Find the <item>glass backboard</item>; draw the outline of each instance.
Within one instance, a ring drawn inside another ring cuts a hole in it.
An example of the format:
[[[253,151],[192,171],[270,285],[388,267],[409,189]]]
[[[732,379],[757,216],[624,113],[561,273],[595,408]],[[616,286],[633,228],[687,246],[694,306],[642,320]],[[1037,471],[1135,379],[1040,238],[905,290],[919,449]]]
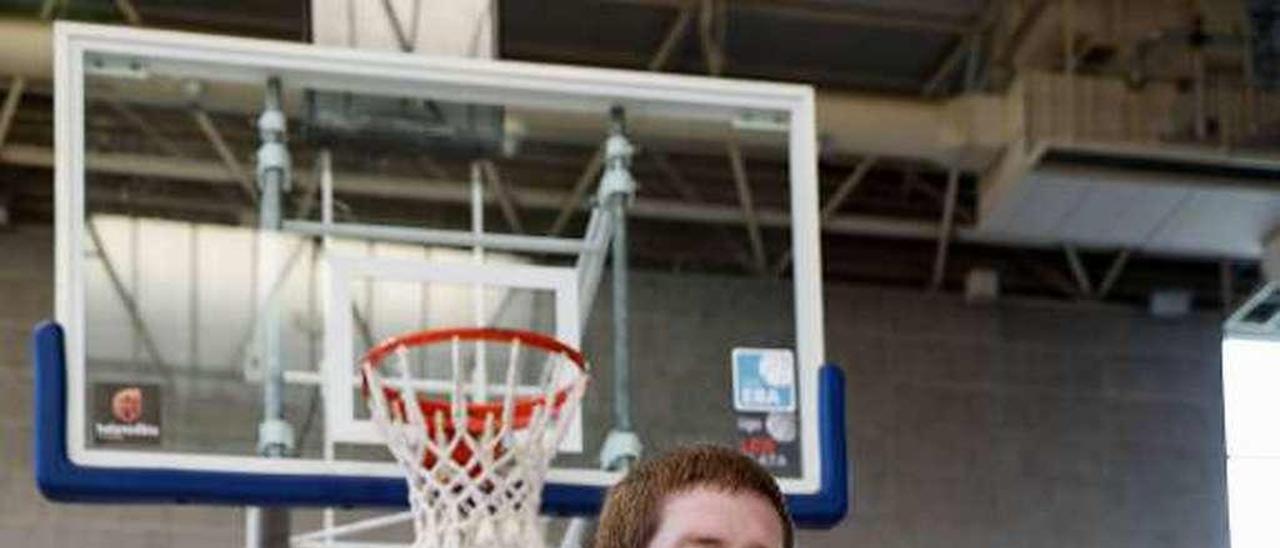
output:
[[[646,454],[697,441],[737,446],[775,473],[800,523],[832,523],[844,514],[846,491],[840,371],[824,363],[813,98],[809,87],[485,60],[436,58],[176,33],[60,23],[57,28],[57,318],[37,331],[41,487],[52,499],[328,506],[404,505],[404,482],[364,407],[356,366],[360,354],[387,337],[423,329],[484,326],[536,331],[581,349],[590,363],[591,387],[551,469],[543,501],[549,513],[590,514],[620,473],[600,461],[606,437],[620,429],[636,433]],[[612,276],[612,241],[623,225],[600,182],[623,171],[636,181],[634,196],[625,200],[626,275]],[[468,347],[468,389],[480,394],[498,389],[503,349]],[[448,357],[427,349],[408,360],[416,382],[448,390]],[[627,158],[606,143],[613,135],[635,151]]]

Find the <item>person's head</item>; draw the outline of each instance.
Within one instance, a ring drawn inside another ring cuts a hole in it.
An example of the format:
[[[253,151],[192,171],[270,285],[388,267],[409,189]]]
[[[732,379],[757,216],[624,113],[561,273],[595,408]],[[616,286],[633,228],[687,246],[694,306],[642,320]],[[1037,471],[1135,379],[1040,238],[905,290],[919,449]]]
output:
[[[793,531],[783,497],[773,477],[751,459],[730,449],[706,445],[677,450],[641,464],[610,490],[600,517],[595,539],[595,548],[793,548]]]

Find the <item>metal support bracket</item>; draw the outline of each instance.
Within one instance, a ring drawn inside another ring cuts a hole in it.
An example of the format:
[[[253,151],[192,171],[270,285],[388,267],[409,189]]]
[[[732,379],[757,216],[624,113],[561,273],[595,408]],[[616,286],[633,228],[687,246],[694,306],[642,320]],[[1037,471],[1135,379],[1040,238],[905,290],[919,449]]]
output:
[[[621,107],[615,106],[610,111],[611,121],[610,132],[605,144],[604,172],[601,178],[597,198],[601,204],[609,203],[609,198],[615,195],[622,195],[626,206],[633,205],[636,188],[635,181],[631,174],[630,168],[635,149],[625,135],[625,121],[624,112]]]
[[[602,446],[600,457],[600,465],[603,470],[614,471],[627,470],[631,463],[638,461],[642,454],[643,448],[642,442],[637,434],[631,431],[611,430]]]
[[[285,137],[287,129],[287,123],[279,101],[279,93],[268,92],[266,106],[257,123],[262,143],[257,152],[257,179],[260,185],[268,178],[270,172],[279,171],[282,185],[280,191],[287,192],[291,190],[291,164],[289,151],[285,145]]]

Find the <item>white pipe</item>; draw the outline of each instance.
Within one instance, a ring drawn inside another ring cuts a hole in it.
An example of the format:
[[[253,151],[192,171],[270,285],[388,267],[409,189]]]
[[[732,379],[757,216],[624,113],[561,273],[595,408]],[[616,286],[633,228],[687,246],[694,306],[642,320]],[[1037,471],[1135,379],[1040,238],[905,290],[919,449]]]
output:
[[[0,74],[25,77],[31,79],[47,80],[51,78],[53,58],[52,53],[52,25],[47,22],[30,19],[20,19],[0,17]]]

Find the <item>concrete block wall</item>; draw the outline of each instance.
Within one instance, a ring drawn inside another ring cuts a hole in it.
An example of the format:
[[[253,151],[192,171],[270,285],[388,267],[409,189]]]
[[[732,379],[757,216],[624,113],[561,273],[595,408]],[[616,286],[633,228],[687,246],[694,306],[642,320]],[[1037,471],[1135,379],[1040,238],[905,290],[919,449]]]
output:
[[[1137,311],[1105,306],[1007,303],[972,307],[953,297],[857,288],[827,288],[828,355],[845,366],[849,382],[848,424],[855,469],[854,507],[849,520],[832,532],[801,535],[807,546],[1070,548],[1074,547],[1226,547],[1227,536],[1220,366],[1220,335],[1217,318],[1205,316],[1175,321],[1156,321]]]
[[[1013,303],[969,307],[956,298],[870,288],[832,287],[826,293],[828,356],[846,368],[849,383],[848,422],[854,465],[854,506],[849,519],[833,531],[800,535],[801,546],[904,547],[1226,547],[1219,334],[1215,317],[1195,317],[1173,322],[1152,320],[1135,311],[1110,306]],[[30,326],[52,313],[52,231],[46,226],[21,226],[0,233],[0,456],[0,546],[240,546],[243,538],[242,511],[233,508],[52,505],[35,492],[30,465],[31,368],[27,354]],[[666,296],[696,313],[698,298],[743,300],[765,308],[777,305],[768,297],[776,282],[709,279],[677,287],[662,276],[638,276],[639,305]],[[651,329],[673,329],[663,318],[648,318],[638,310],[636,341],[669,340]],[[693,317],[688,325],[730,323],[741,319]],[[313,523],[314,512],[302,512],[298,521]],[[777,326],[763,326],[766,332],[781,336]]]

